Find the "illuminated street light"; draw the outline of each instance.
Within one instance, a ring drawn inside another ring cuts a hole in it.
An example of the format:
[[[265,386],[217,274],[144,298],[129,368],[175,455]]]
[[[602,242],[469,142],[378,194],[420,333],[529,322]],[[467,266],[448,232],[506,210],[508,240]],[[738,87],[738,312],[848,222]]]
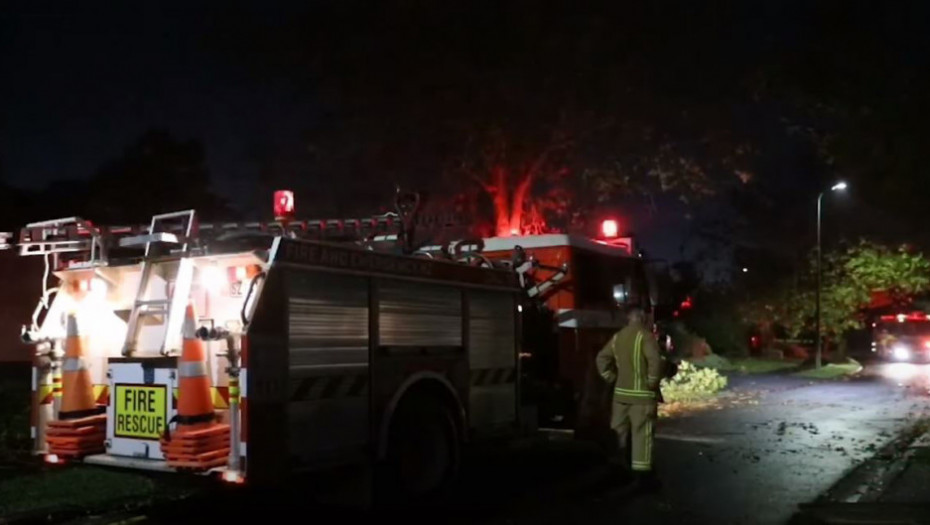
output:
[[[818,196],[817,201],[817,268],[816,291],[816,354],[815,367],[819,369],[822,365],[822,349],[821,326],[821,292],[822,270],[822,252],[821,233],[822,199],[825,192],[821,191]],[[843,181],[839,181],[830,188],[830,191],[844,191],[847,187],[847,183]]]

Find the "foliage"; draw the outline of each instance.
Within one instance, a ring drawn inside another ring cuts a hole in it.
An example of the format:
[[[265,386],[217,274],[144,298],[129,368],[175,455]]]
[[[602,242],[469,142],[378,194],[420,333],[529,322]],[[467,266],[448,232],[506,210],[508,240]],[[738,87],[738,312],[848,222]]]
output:
[[[678,373],[670,379],[662,379],[660,387],[665,401],[670,403],[702,399],[713,395],[726,387],[727,383],[727,378],[714,369],[697,367],[686,359],[679,364]]]
[[[713,148],[723,147],[721,143],[695,145],[677,141],[671,136],[655,130],[652,122],[617,122],[604,117],[581,113],[543,124],[544,133],[495,125],[486,130],[481,122],[473,123],[475,130],[465,145],[464,152],[449,171],[455,189],[460,193],[467,191],[460,182],[476,183],[491,202],[496,236],[550,232],[555,224],[561,229],[584,228],[588,222],[597,220],[595,208],[623,198],[651,198],[659,194],[672,194],[687,204],[714,195],[727,172],[734,180],[747,175],[736,168],[750,150],[746,147],[732,146],[733,151],[718,156],[710,153]]]
[[[226,202],[213,192],[204,149],[197,140],[184,141],[176,138],[166,131],[148,130],[128,146],[120,156],[104,164],[86,181],[59,181],[52,184],[36,199],[36,205],[30,209],[38,220],[53,216],[77,215],[96,223],[110,224],[147,222],[154,214],[191,209],[197,210],[199,218],[210,220],[229,218],[231,211]]]
[[[930,289],[930,263],[924,255],[904,245],[893,248],[863,240],[858,244],[843,250],[825,254],[823,260],[821,315],[824,332],[838,334],[851,329],[861,328],[863,320],[862,311],[869,303],[873,291],[887,291],[897,302]],[[795,283],[778,283],[767,293],[744,305],[743,312],[748,321],[774,323],[784,326],[792,337],[796,337],[811,329],[816,310],[816,258],[811,256],[806,274]]]
[[[690,330],[706,339],[713,351],[717,353],[729,356],[744,356],[748,353],[747,338],[747,328],[738,312],[737,303],[733,296],[724,292],[702,291],[695,298],[695,308],[690,312],[685,314],[684,318]]]
[[[747,354],[747,328],[739,312],[739,304],[733,295],[723,290],[705,288],[684,295],[692,298],[693,308],[686,310],[681,310],[678,317],[668,325],[677,354],[685,358],[700,357],[701,352],[695,353],[696,347],[701,345],[703,352],[711,352],[728,356],[741,356]]]

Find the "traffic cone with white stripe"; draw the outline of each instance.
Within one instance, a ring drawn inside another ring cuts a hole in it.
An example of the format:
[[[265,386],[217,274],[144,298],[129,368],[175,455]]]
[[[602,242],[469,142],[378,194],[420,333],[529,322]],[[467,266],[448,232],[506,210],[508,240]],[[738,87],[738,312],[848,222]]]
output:
[[[93,453],[103,452],[106,429],[106,415],[102,413],[105,409],[96,404],[93,381],[91,376],[87,359],[87,345],[86,336],[80,333],[79,325],[75,313],[69,313],[67,319],[67,326],[64,361],[61,368],[62,372],[61,384],[62,398],[57,420],[50,421],[47,440],[49,444],[49,453],[65,457],[78,457]]]
[[[168,465],[178,468],[199,469],[211,468],[225,464],[230,449],[229,425],[216,423],[217,417],[213,403],[210,379],[207,373],[205,344],[196,335],[196,317],[193,304],[188,303],[183,328],[183,341],[182,352],[178,365],[178,374],[179,380],[177,414],[171,421],[177,423],[177,428],[173,434],[168,428],[161,440],[161,449]]]

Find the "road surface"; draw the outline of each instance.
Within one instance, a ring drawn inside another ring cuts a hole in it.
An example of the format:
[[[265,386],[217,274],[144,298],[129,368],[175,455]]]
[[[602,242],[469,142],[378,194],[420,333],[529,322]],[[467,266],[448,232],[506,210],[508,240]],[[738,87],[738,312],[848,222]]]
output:
[[[731,376],[729,391],[740,400],[729,406],[661,420],[657,430],[655,460],[665,484],[662,494],[634,497],[607,483],[597,455],[580,444],[559,441],[525,447],[471,461],[467,466],[459,496],[413,516],[401,512],[404,521],[480,524],[661,523],[785,523],[797,509],[797,505],[814,499],[912,422],[929,414],[930,365],[872,364],[856,379],[834,382],[816,382],[788,376]],[[298,490],[259,503],[227,500],[206,506],[199,504],[195,513],[184,505],[150,514],[141,523],[202,522],[202,511],[217,520],[242,518],[246,513],[281,517],[287,512],[322,523],[366,522],[379,524],[394,518],[386,515],[348,514],[342,510],[312,505]]]

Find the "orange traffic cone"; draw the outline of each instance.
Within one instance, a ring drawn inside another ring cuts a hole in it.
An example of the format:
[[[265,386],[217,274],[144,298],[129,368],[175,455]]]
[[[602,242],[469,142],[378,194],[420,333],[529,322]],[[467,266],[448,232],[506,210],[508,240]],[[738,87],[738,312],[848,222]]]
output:
[[[177,415],[172,418],[172,422],[177,422],[177,431],[173,434],[167,429],[161,441],[161,448],[169,466],[180,468],[201,469],[224,465],[229,449],[229,425],[216,423],[216,414],[212,399],[211,385],[206,366],[206,351],[204,343],[196,337],[196,317],[193,304],[188,303],[183,328],[183,341],[182,352],[178,365],[178,375],[179,379]]]
[[[58,418],[63,420],[80,418],[99,414],[93,389],[93,383],[87,361],[85,360],[87,343],[85,335],[80,334],[76,316],[72,313],[67,316],[67,336],[65,346],[65,353],[62,371],[63,398]]]
[[[57,455],[76,457],[99,452],[103,452],[106,426],[106,415],[102,413],[106,408],[97,406],[93,388],[93,383],[86,358],[86,337],[80,334],[79,325],[74,313],[69,313],[67,319],[67,328],[64,361],[62,367],[62,400],[57,420],[50,421],[47,440],[49,444],[49,452]]]

